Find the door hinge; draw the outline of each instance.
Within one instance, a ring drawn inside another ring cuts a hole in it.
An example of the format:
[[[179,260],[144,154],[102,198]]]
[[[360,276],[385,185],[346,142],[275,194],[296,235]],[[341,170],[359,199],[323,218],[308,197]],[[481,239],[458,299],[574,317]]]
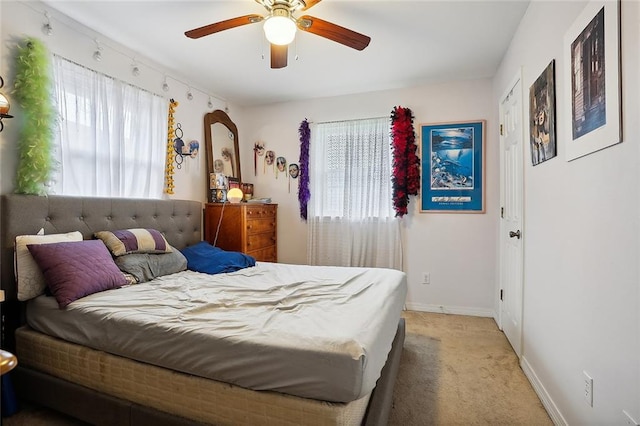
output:
[[[503,124],[500,124],[500,135],[503,136],[504,136],[503,129]]]
[[[505,219],[504,218],[504,207],[501,207],[501,218]]]
[[[500,292],[500,300],[503,301],[503,289],[501,289]]]

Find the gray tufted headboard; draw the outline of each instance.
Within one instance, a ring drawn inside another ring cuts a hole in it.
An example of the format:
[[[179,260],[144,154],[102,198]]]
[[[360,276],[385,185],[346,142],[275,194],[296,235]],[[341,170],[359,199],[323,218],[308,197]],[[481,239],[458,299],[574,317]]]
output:
[[[199,242],[202,238],[202,203],[195,201],[80,197],[62,196],[49,196],[45,197],[24,195],[8,194],[1,197],[1,226],[0,230],[1,250],[0,264],[1,274],[1,286],[5,291],[6,302],[2,306],[6,315],[16,300],[16,287],[14,275],[14,242],[17,235],[36,234],[42,227],[47,234],[81,231],[85,239],[90,239],[95,231],[134,228],[150,228],[157,229],[163,233],[171,245],[179,249]]]

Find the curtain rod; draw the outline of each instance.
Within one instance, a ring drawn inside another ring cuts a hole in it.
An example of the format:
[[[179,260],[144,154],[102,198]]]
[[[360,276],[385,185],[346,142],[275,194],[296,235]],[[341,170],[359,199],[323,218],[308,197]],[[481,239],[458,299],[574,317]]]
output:
[[[380,116],[376,117],[370,117],[358,119],[337,120],[329,121],[321,121],[319,122],[309,121],[309,123],[318,124],[323,124],[342,123],[351,122],[355,121],[370,120],[387,118],[390,119],[390,116]]]
[[[120,82],[124,84],[155,96],[162,98],[164,98],[164,96],[160,94],[143,88],[123,80],[114,77],[104,73],[91,68],[82,64],[76,62],[58,54],[55,53],[52,55],[77,66],[95,73],[109,79]]]

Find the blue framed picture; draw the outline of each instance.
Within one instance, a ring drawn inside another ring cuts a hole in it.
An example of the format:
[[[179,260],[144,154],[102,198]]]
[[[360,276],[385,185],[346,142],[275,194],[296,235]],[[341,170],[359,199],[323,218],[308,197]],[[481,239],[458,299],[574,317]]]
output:
[[[484,120],[430,124],[421,124],[422,157],[421,200],[421,212],[470,213],[484,213]]]

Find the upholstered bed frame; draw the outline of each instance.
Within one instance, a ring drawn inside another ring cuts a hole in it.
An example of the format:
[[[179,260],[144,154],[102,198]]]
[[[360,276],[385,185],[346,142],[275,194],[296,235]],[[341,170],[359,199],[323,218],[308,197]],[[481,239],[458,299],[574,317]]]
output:
[[[17,301],[14,273],[14,242],[17,235],[36,234],[41,228],[47,234],[81,231],[85,239],[90,239],[95,231],[142,227],[160,229],[173,247],[182,248],[201,241],[202,207],[201,202],[174,200],[124,199],[57,196],[42,197],[11,194],[2,196],[0,215],[0,240],[2,244],[0,262],[1,278],[6,300],[2,305],[3,331],[3,348],[11,350],[15,349],[14,330],[25,322],[22,303]],[[19,399],[35,402],[66,413],[92,424],[119,425],[194,425],[199,423],[149,407],[102,393],[27,367],[22,366],[18,366],[11,374],[12,382]],[[401,320],[389,357],[370,399],[363,423],[367,425],[386,425],[391,407],[393,387],[397,373],[404,340],[404,321]]]

